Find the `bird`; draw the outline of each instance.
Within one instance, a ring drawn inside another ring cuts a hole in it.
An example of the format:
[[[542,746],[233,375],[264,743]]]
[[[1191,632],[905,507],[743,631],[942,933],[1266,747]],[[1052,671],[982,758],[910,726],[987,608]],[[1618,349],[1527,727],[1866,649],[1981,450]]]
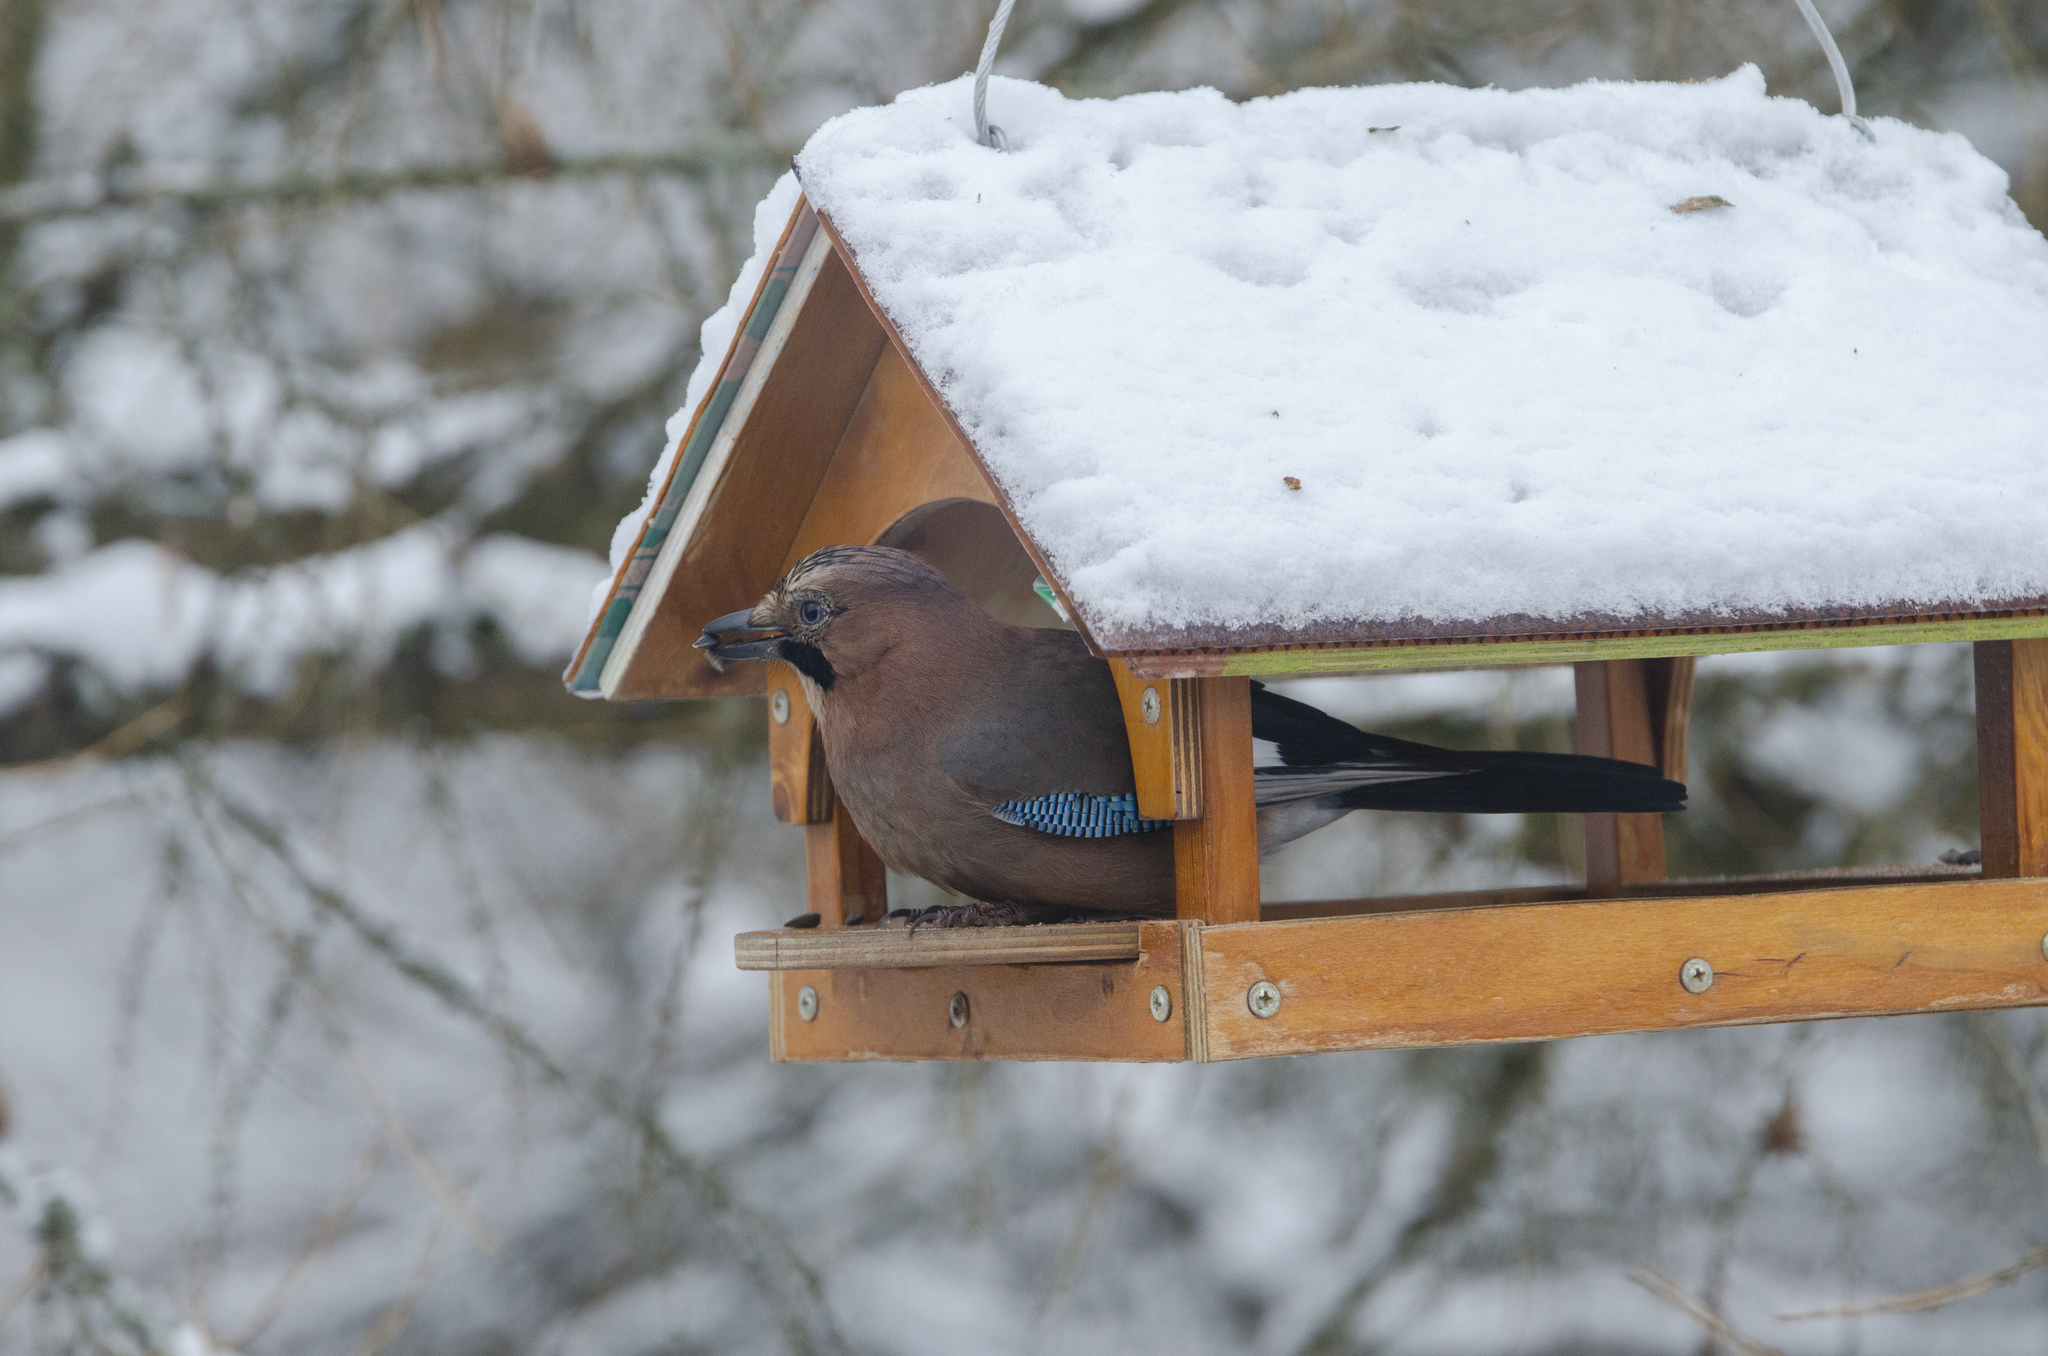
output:
[[[735,662],[778,659],[795,669],[814,716],[839,804],[888,867],[920,877],[971,901],[922,911],[912,922],[951,927],[1173,915],[1175,882],[1171,822],[1141,816],[1123,713],[1109,665],[1074,631],[1011,625],[980,609],[920,556],[895,548],[853,545],[821,548],[801,560],[755,604],[707,622],[695,645],[720,670]],[[1251,694],[1253,738],[1273,744],[1279,761],[1255,769],[1258,845],[1261,857],[1358,809],[1475,813],[1656,813],[1683,809],[1686,787],[1643,764],[1572,754],[1454,751],[1373,734],[1255,682]]]

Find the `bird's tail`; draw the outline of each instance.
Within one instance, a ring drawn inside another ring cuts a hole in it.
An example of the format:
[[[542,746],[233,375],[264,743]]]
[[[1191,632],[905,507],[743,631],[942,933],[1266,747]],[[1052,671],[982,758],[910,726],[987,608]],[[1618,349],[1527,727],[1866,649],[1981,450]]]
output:
[[[1624,761],[1579,755],[1524,752],[1458,752],[1450,756],[1468,769],[1463,775],[1361,785],[1340,793],[1344,807],[1449,813],[1661,813],[1683,810],[1687,792],[1683,783],[1663,778],[1656,768]]]
[[[1253,683],[1253,736],[1274,742],[1285,766],[1304,784],[1325,773],[1337,787],[1332,793],[1342,807],[1453,813],[1661,813],[1684,809],[1686,786],[1643,764],[1583,755],[1533,752],[1448,750],[1363,731],[1324,712]],[[1360,783],[1342,780],[1344,768],[1408,769],[1425,775],[1387,776]],[[1294,797],[1309,791],[1306,784],[1293,790]]]

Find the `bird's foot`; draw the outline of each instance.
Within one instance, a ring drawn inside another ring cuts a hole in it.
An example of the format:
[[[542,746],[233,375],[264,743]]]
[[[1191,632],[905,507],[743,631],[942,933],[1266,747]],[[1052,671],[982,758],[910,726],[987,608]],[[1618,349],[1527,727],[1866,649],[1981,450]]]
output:
[[[922,910],[900,909],[888,913],[882,921],[885,926],[897,920],[906,920],[911,931],[927,926],[942,928],[1005,926],[1020,926],[1071,921],[1076,917],[1073,911],[1055,906],[974,901],[966,904],[936,906]]]

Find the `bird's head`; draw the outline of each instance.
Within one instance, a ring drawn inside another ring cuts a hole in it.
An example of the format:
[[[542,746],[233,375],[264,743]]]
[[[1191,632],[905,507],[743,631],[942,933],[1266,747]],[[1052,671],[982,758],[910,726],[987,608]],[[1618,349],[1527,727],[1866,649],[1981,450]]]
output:
[[[887,547],[841,546],[817,550],[797,565],[752,608],[731,613],[707,623],[695,644],[718,669],[733,660],[778,659],[790,663],[820,691],[830,691],[838,680],[872,670],[901,637],[932,625],[932,612],[964,599],[930,566],[915,554]]]

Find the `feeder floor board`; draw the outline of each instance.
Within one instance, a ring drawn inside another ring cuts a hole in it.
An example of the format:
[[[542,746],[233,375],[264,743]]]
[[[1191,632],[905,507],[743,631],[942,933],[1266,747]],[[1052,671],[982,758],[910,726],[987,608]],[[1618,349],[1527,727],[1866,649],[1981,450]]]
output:
[[[864,1059],[1213,1060],[1365,1049],[1437,1046],[1828,1018],[2048,1004],[2048,878],[1988,880],[1949,878],[1819,889],[1484,904],[1214,926],[1177,921],[941,932],[862,929],[814,933],[782,952],[795,933],[749,934],[739,940],[743,956],[819,966],[772,972],[772,1057],[793,1062]],[[1695,994],[1681,982],[1681,970],[1696,958],[1713,967],[1712,983]],[[1262,982],[1278,990],[1278,1010],[1264,1018],[1251,1011],[1249,992]],[[868,957],[862,968],[827,968],[834,948]],[[808,987],[816,997],[815,1019],[803,1020],[798,997]],[[1048,961],[1059,947],[1108,960]],[[1155,1018],[1153,989],[1165,989],[1166,1020]],[[965,1023],[953,1024],[954,997],[964,997]]]

